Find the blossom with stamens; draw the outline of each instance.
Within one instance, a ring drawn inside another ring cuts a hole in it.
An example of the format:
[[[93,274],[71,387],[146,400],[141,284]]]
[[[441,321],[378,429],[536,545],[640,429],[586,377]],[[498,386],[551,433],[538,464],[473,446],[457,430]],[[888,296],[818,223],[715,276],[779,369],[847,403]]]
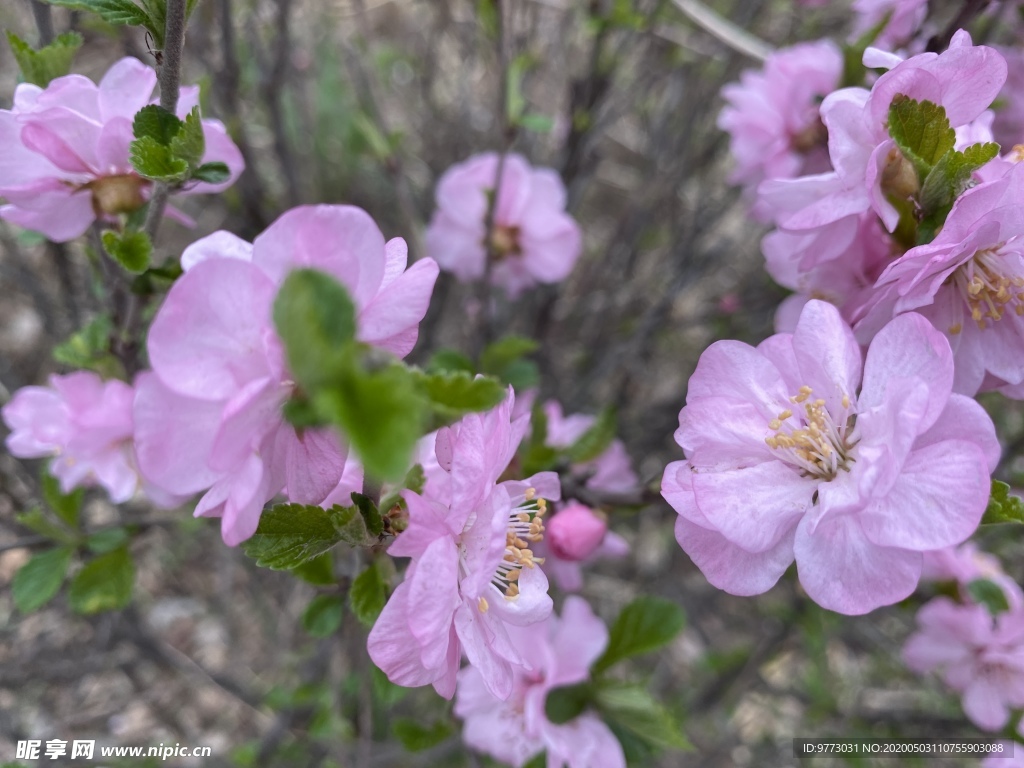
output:
[[[478,670],[490,692],[502,699],[512,692],[514,670],[529,663],[509,639],[508,627],[534,624],[550,615],[552,604],[547,592],[548,582],[531,547],[543,538],[547,502],[560,499],[560,488],[557,473],[543,472],[523,481],[498,481],[512,459],[528,425],[528,415],[512,420],[513,394],[490,412],[471,415],[436,434],[436,456],[446,478],[431,478],[428,497],[407,490],[404,494],[409,510],[408,525],[389,548],[392,555],[413,558],[402,584],[396,589],[369,635],[368,648],[372,660],[397,684],[407,686],[433,685],[441,695],[452,698],[462,652]]]
[[[502,161],[496,153],[486,153],[473,157],[448,169],[438,183],[436,194],[437,207],[425,237],[427,253],[435,259],[442,269],[453,272],[460,281],[476,281],[488,274],[492,284],[502,287],[511,299],[539,283],[555,283],[564,280],[571,271],[582,249],[582,235],[575,221],[566,211],[566,190],[558,174],[549,168],[532,168],[521,155],[507,154]],[[490,239],[487,243],[488,211],[492,208],[493,203]],[[494,192],[500,174],[500,188]]]
[[[1014,386],[1024,383],[1024,198],[1024,164],[1011,165],[1001,178],[980,184],[964,193],[955,203],[941,231],[932,242],[911,249],[887,267],[878,280],[872,297],[854,316],[857,337],[865,340],[894,316],[911,310],[924,316],[947,337],[953,351],[956,368],[954,390],[971,396],[987,385],[986,377]]]
[[[862,367],[861,349],[834,306],[814,299],[805,306],[793,334],[777,334],[755,348],[736,341],[719,341],[704,352],[690,382],[676,437],[688,459],[667,466],[661,492],[678,513],[676,539],[713,584],[736,595],[758,594],[770,589],[795,559],[803,589],[820,605],[845,614],[860,614],[903,599],[913,591],[921,575],[922,553],[960,543],[975,531],[988,501],[990,472],[999,458],[999,447],[991,420],[974,400],[951,393],[953,364],[948,342],[922,317],[911,313],[896,318],[874,337]]]
[[[37,231],[60,243],[82,235],[94,221],[134,211],[147,201],[152,183],[138,176],[131,165],[129,148],[133,138],[133,116],[151,101],[158,77],[152,68],[133,58],[123,58],[110,68],[98,85],[76,73],[54,79],[45,89],[23,82],[15,90],[13,110],[0,110],[0,194],[9,204],[0,207],[0,218]],[[230,170],[229,180],[218,184],[198,183],[181,192],[185,194],[204,194],[222,191],[232,184],[244,168],[244,160],[219,120],[202,120],[205,143],[203,162],[224,162]],[[182,86],[176,112],[182,119],[199,103],[199,86]]]

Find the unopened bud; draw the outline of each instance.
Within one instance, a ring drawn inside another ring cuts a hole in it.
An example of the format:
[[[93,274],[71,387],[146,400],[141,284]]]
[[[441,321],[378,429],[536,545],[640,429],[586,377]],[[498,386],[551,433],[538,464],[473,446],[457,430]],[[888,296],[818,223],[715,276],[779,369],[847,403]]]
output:
[[[912,164],[897,147],[892,147],[887,154],[881,176],[881,189],[888,196],[896,197],[898,199],[907,199],[917,194],[920,189],[920,184],[917,173]]]
[[[563,508],[546,523],[545,539],[556,556],[564,560],[581,561],[589,558],[600,545],[607,532],[607,524],[604,518],[586,506],[574,502]]]

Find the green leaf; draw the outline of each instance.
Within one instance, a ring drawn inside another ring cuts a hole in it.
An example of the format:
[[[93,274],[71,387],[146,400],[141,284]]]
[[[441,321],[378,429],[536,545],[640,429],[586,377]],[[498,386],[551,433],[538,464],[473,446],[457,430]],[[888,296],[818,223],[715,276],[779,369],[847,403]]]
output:
[[[341,595],[317,595],[308,605],[302,616],[302,624],[305,630],[314,637],[326,637],[335,633],[340,627],[342,622],[344,606],[344,601]]]
[[[498,375],[511,363],[537,350],[540,345],[536,340],[522,336],[510,335],[496,341],[486,347],[481,354],[480,362],[482,372]]]
[[[134,25],[150,27],[154,26],[150,18],[144,10],[128,0],[43,0],[51,4],[76,10],[90,11],[98,14],[103,20],[116,25]],[[162,45],[163,32],[161,27],[158,44]]]
[[[354,492],[350,494],[354,504],[357,508],[362,516],[368,533],[375,536],[379,536],[383,531],[383,522],[381,514],[373,500],[364,494]]]
[[[132,557],[125,546],[111,552],[98,556],[86,564],[71,581],[69,592],[69,600],[72,608],[77,612],[87,614],[122,608],[128,604],[131,598],[135,572]]]
[[[355,307],[345,287],[333,277],[323,272],[311,269],[297,269],[290,273],[279,291],[274,303],[273,316],[276,328],[284,344],[290,369],[302,387],[311,394],[336,379],[351,357],[345,353],[351,346],[356,330]]]
[[[399,718],[392,723],[392,733],[401,743],[406,750],[412,752],[417,752],[432,748],[444,741],[452,735],[453,729],[450,723],[443,721],[437,721],[429,726],[422,725],[417,721],[407,718]]]
[[[59,547],[43,552],[37,553],[16,572],[12,585],[12,594],[16,607],[23,613],[29,613],[41,607],[55,596],[64,580],[66,572],[70,564],[73,548],[69,547]]]
[[[683,628],[685,621],[682,609],[671,601],[649,596],[638,598],[625,607],[616,620],[610,631],[608,646],[603,654],[595,663],[592,669],[594,674],[605,670],[624,659],[653,651],[671,641]]]
[[[378,537],[369,532],[364,515],[357,506],[343,507],[336,505],[330,511],[332,521],[341,540],[353,547],[369,547],[378,543]]]
[[[687,750],[692,748],[672,714],[643,688],[632,684],[611,683],[597,687],[595,698],[597,707],[608,721],[616,724],[631,732],[653,747],[660,749]]]
[[[1009,523],[1024,524],[1024,501],[1019,497],[1009,495],[1010,487],[1006,482],[992,480],[990,500],[981,521],[981,525],[991,525]]]
[[[594,692],[592,684],[588,682],[573,685],[553,688],[548,692],[545,702],[545,713],[548,720],[557,725],[564,724],[574,719],[584,712],[592,701]]]
[[[126,543],[129,537],[126,529],[121,527],[116,527],[93,533],[86,538],[85,543],[86,547],[92,552],[96,554],[102,554],[109,552]]]
[[[161,144],[155,139],[150,136],[144,136],[131,142],[130,147],[130,159],[133,167],[139,175],[150,180],[172,182],[180,182],[188,176],[189,167],[187,162],[173,156],[170,147]]]
[[[143,231],[127,232],[121,234],[108,230],[103,233],[102,240],[104,248],[114,258],[128,271],[135,274],[139,274],[145,271],[149,266],[152,254],[152,244],[147,234]]]
[[[230,177],[230,169],[225,163],[217,161],[202,164],[195,169],[192,173],[191,178],[204,182],[212,184],[220,184],[227,181]]]
[[[56,523],[39,508],[34,508],[22,513],[16,514],[15,519],[18,523],[41,535],[54,540],[63,544],[74,544],[77,537],[63,525]]]
[[[396,363],[377,371],[366,372],[353,365],[329,388],[317,393],[314,399],[319,411],[341,429],[370,476],[386,480],[402,477],[409,466],[415,444],[424,431],[424,404],[415,379],[407,366]]]
[[[342,541],[342,536],[336,527],[330,512],[317,506],[296,504],[279,504],[263,511],[256,531],[250,539],[243,543],[245,553],[256,560],[258,566],[279,570],[292,569],[323,554]]]
[[[520,118],[519,125],[525,129],[531,131],[538,133],[550,133],[554,126],[554,119],[549,116],[537,113],[529,113]]]
[[[500,382],[490,377],[476,377],[464,371],[431,373],[415,371],[414,376],[419,389],[436,415],[444,422],[438,426],[455,421],[468,413],[490,410],[504,400],[508,396],[507,388]]]
[[[545,749],[533,757],[526,763],[524,764],[523,768],[546,768],[547,764],[547,754]]]
[[[360,622],[369,627],[374,624],[383,609],[387,599],[385,582],[376,561],[372,561],[363,572],[353,580],[349,594],[350,609]]]
[[[867,48],[873,45],[878,36],[888,24],[892,16],[891,9],[871,28],[867,30],[857,39],[843,48],[843,59],[844,63],[843,74],[840,87],[863,86],[867,69],[863,63],[863,55]]]
[[[572,444],[565,452],[572,463],[582,463],[596,459],[607,449],[616,436],[616,415],[614,409],[610,407],[603,409],[591,427]]]
[[[133,134],[136,139],[147,137],[151,138],[162,146],[169,147],[172,141],[182,129],[183,123],[176,115],[158,105],[150,105],[143,107],[133,118]]]
[[[60,35],[51,44],[36,50],[12,31],[7,30],[7,38],[25,81],[44,88],[54,79],[70,73],[72,61],[83,41],[81,36],[73,32]]]
[[[384,672],[371,662],[371,679],[374,696],[377,701],[385,707],[389,708],[407,696],[411,689],[393,683],[389,680]]]
[[[968,147],[963,151],[950,150],[939,160],[925,179],[919,195],[921,207],[925,213],[915,241],[919,244],[923,244],[931,241],[944,222],[956,199],[971,185],[973,172],[980,168],[998,155],[999,145],[994,143],[978,143]]]
[[[290,570],[294,575],[313,585],[326,586],[334,584],[335,580],[332,553],[326,552],[321,555],[305,562]]]
[[[113,325],[109,315],[102,313],[53,349],[53,357],[56,362],[75,368],[84,368],[105,373],[109,371],[111,359],[110,350],[110,338],[113,331]]]
[[[968,594],[977,603],[986,607],[993,616],[1009,610],[1010,606],[1003,588],[989,579],[980,578],[971,581],[966,586]]]
[[[71,528],[77,528],[81,508],[84,496],[84,488],[79,488],[66,495],[62,492],[59,481],[48,473],[44,471],[41,475],[41,485],[44,499],[51,509]]]
[[[199,166],[205,151],[205,140],[198,106],[195,106],[182,123],[181,129],[171,140],[170,145],[171,153],[175,158],[185,161],[190,168],[195,168]]]
[[[425,369],[431,373],[446,371],[465,371],[471,374],[475,374],[476,370],[472,362],[467,356],[456,350],[448,348],[442,348],[433,353]]]
[[[921,179],[926,178],[936,164],[946,153],[954,148],[955,132],[951,126],[943,107],[929,101],[917,101],[898,93],[891,102],[888,122],[889,134],[903,153],[913,164]]]

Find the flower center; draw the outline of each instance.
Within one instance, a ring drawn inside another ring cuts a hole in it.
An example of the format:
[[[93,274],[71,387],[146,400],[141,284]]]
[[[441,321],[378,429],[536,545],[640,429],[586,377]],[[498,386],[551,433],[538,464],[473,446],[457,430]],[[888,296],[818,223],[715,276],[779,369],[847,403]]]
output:
[[[960,291],[971,312],[971,316],[980,329],[986,329],[991,323],[999,321],[1009,308],[1019,316],[1024,315],[1024,277],[1018,274],[1006,273],[1009,266],[1000,247],[980,251],[969,261],[957,269],[947,280],[947,284],[952,284]],[[949,328],[950,334],[958,334],[962,329],[959,323]]]
[[[112,215],[124,213],[132,213],[146,203],[141,190],[151,183],[134,174],[123,174],[98,178],[82,186],[91,191],[93,211],[97,216]]]
[[[536,488],[531,487],[526,490],[521,502],[510,510],[506,539],[506,545],[503,558],[490,582],[508,599],[513,601],[519,594],[518,580],[523,568],[532,568],[544,562],[543,558],[536,558],[530,548],[531,543],[540,542],[543,538],[544,527],[543,518],[547,511],[547,503],[545,499],[536,497]],[[488,608],[487,600],[482,597],[477,601],[480,612],[485,613]]]
[[[820,147],[827,147],[828,135],[827,129],[821,119],[816,115],[812,122],[800,132],[791,136],[791,146],[797,152],[803,154],[807,154]]]
[[[777,418],[769,422],[769,427],[775,433],[765,439],[766,444],[780,454],[781,458],[798,467],[804,476],[831,480],[842,470],[849,471],[854,461],[852,450],[856,442],[852,435],[855,418],[850,409],[851,403],[848,395],[843,394],[841,418],[836,420],[826,408],[824,399],[812,399],[813,389],[805,384],[789,400],[802,408],[803,412],[796,415],[789,409],[782,411]]]
[[[518,226],[494,225],[491,237],[491,249],[496,259],[501,259],[511,255],[520,255],[522,252],[519,240],[520,231]]]

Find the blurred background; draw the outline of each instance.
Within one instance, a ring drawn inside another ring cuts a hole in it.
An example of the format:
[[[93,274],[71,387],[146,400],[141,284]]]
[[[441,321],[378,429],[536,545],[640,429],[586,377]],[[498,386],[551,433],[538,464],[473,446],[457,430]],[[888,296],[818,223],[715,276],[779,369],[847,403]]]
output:
[[[765,273],[758,243],[764,233],[728,181],[728,138],[715,127],[721,88],[773,48],[828,36],[845,40],[852,22],[847,2],[809,9],[790,0],[362,0],[201,0],[189,25],[183,83],[201,84],[203,114],[224,121],[248,163],[240,182],[221,196],[176,202],[198,222],[193,231],[168,220],[156,245],[157,261],[218,228],[252,239],[287,208],[304,203],[348,203],[367,209],[388,237],[403,236],[420,258],[437,178],[451,165],[479,151],[509,149],[561,173],[585,238],[585,251],[568,282],[534,291],[512,304],[498,297],[490,320],[481,311],[488,297],[442,273],[412,361],[423,363],[441,346],[475,354],[483,342],[509,332],[537,337],[541,397],[559,399],[568,413],[618,408],[619,432],[649,493],[643,506],[613,514],[612,527],[632,544],[629,558],[593,568],[583,592],[607,621],[640,592],[669,598],[686,609],[687,628],[668,650],[641,666],[653,690],[678,713],[695,751],[662,755],[663,766],[796,766],[791,739],[796,736],[981,736],[963,717],[957,696],[905,670],[898,656],[921,597],[859,619],[827,613],[803,597],[792,573],[760,599],[734,598],[711,587],[672,538],[673,511],[656,497],[662,470],[683,455],[672,439],[689,377],[703,348],[720,337],[756,343],[772,333],[772,313],[785,294]],[[425,751],[408,753],[394,727],[405,718],[449,728],[448,705],[428,690],[399,690],[369,667],[365,628],[348,615],[319,624],[305,610],[315,596],[332,590],[254,566],[240,551],[223,546],[216,522],[130,504],[115,508],[98,491],[87,494],[83,514],[86,528],[128,526],[136,570],[133,603],[121,611],[75,616],[63,595],[29,616],[15,610],[8,585],[41,540],[14,517],[40,504],[39,465],[0,455],[0,759],[13,756],[18,739],[95,738],[102,744],[209,744],[215,757],[178,765],[245,766],[492,766],[464,749],[455,730]],[[51,350],[103,310],[109,298],[84,244],[54,245],[0,221],[0,402],[16,389],[67,369],[54,361]],[[11,0],[0,6],[0,25],[35,43],[40,12],[58,33],[75,29],[86,39],[73,69],[97,80],[122,55],[154,60],[139,29],[108,26],[94,15]],[[1008,447],[1001,476],[1012,480],[1024,433],[1020,408],[996,398],[985,400]],[[1024,573],[1020,547],[998,535],[982,534],[981,546],[995,553],[1018,582]],[[0,106],[9,107],[19,72],[7,46],[0,44]],[[358,573],[359,558],[339,549],[334,567],[344,580]],[[937,16],[954,14],[962,3],[932,2]],[[505,107],[513,99],[524,118],[510,128]],[[976,761],[929,759],[927,765],[974,765]]]

